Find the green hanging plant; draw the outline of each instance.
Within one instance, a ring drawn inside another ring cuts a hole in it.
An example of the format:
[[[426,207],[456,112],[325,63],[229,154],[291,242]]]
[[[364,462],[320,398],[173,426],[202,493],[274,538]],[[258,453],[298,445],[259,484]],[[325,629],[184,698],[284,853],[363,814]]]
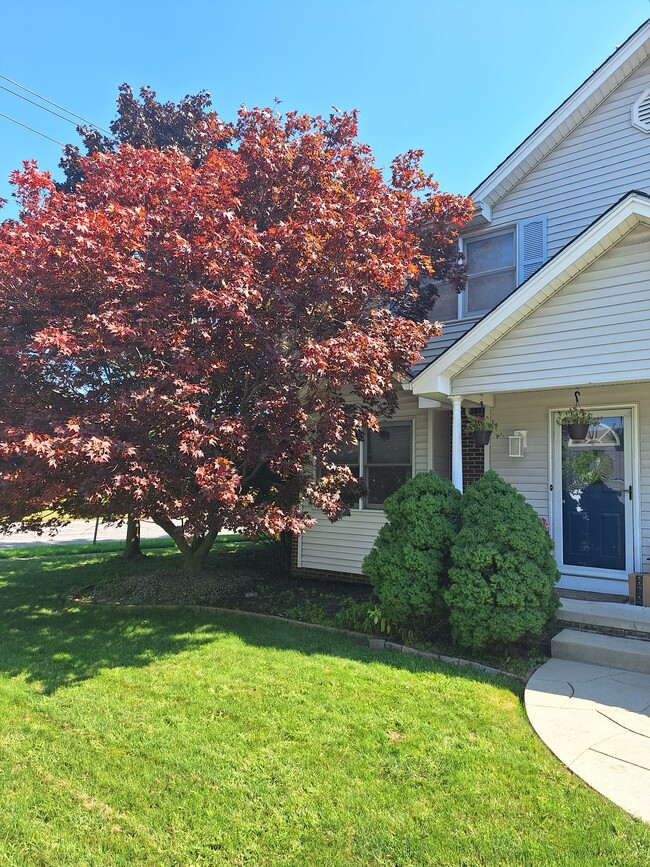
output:
[[[597,417],[590,412],[577,405],[559,413],[556,421],[558,425],[563,426],[583,425],[590,426],[597,424]]]
[[[466,424],[466,430],[469,432],[488,431],[492,433],[497,437],[502,436],[498,431],[498,423],[484,416],[478,416],[470,415]]]

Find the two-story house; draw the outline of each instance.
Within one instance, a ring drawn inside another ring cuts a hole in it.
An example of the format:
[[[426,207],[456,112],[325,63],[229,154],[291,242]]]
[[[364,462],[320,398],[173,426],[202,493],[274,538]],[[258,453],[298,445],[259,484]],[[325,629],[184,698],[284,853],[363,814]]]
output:
[[[297,572],[361,577],[362,563],[385,519],[381,502],[409,476],[430,468],[451,478],[460,489],[489,466],[518,488],[550,526],[564,588],[607,593],[626,593],[628,572],[642,568],[650,556],[650,20],[642,26],[472,192],[477,214],[461,238],[468,269],[467,287],[460,295],[443,293],[433,313],[445,323],[443,336],[431,341],[401,394],[399,413],[385,425],[389,438],[371,434],[344,459],[364,477],[369,496],[335,525],[323,519],[299,540],[294,566]],[[504,434],[484,449],[473,446],[463,429],[467,414],[482,406]],[[573,440],[557,422],[558,413],[574,404],[576,391],[581,405],[597,417],[585,440]]]

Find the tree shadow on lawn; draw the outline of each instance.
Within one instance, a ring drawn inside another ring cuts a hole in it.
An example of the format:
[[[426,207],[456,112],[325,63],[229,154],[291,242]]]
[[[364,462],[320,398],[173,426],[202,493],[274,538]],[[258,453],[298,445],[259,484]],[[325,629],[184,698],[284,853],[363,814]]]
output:
[[[35,563],[18,560],[4,561],[0,570],[0,631],[0,673],[10,677],[23,677],[46,695],[92,678],[105,669],[125,667],[145,667],[160,659],[234,635],[247,645],[308,655],[329,655],[360,662],[386,665],[415,673],[436,670],[483,682],[495,682],[495,676],[464,667],[454,669],[445,664],[397,652],[377,653],[345,636],[304,626],[284,623],[243,614],[213,614],[182,609],[101,607],[92,605],[70,605],[67,593],[89,579],[89,564],[57,563],[54,557],[39,559],[44,571],[33,572]],[[522,690],[505,678],[498,678],[500,684],[518,693]],[[113,568],[129,568],[126,564],[108,561],[101,565]],[[151,557],[150,568],[156,569],[155,558]]]
[[[71,564],[54,555],[38,559],[38,567],[31,561],[18,559],[2,561],[0,565],[0,672],[11,677],[23,676],[28,682],[38,683],[43,693],[47,694],[93,677],[103,669],[122,667],[144,667],[156,660],[214,640],[216,636],[197,629],[196,619],[186,612],[160,611],[151,616],[126,609],[68,605],[67,595],[74,584],[89,580],[89,563]],[[129,568],[128,564],[113,561],[112,568]]]

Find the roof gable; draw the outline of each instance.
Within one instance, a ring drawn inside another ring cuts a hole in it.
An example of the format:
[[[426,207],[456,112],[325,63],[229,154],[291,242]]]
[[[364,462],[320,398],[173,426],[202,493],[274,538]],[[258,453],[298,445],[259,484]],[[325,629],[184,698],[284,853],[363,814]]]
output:
[[[451,394],[451,378],[456,376],[572,279],[604,254],[640,223],[650,224],[650,196],[633,190],[557,254],[454,344],[415,377],[409,386],[417,394]]]
[[[477,222],[491,221],[491,208],[498,202],[549,153],[562,141],[650,56],[650,18],[621,46],[519,146],[471,193],[478,211]]]
[[[540,305],[451,380],[453,392],[459,394],[511,392],[563,387],[581,388],[592,384],[647,379],[649,375],[650,339],[647,324],[650,319],[650,295],[647,290],[650,273],[650,225],[640,223],[625,236]]]

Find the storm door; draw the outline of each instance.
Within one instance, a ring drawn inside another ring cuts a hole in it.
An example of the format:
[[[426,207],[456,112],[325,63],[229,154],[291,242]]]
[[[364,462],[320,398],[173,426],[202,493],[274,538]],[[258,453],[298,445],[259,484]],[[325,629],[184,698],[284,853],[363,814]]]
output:
[[[562,570],[576,574],[625,573],[633,569],[633,499],[634,495],[632,475],[632,411],[628,410],[592,411],[598,422],[591,426],[585,440],[571,440],[568,428],[553,424],[555,441],[555,538]]]

